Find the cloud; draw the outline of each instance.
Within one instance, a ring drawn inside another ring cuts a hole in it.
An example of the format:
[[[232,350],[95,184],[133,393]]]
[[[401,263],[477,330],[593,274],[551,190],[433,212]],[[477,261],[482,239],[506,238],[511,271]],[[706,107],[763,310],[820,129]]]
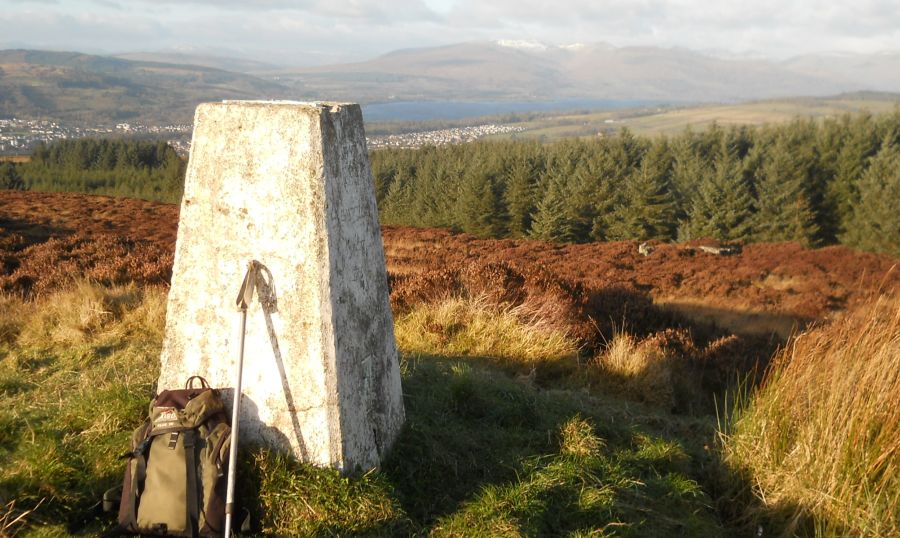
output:
[[[712,48],[741,50],[749,48],[775,56],[833,48],[835,43],[851,44],[857,50],[874,50],[887,44],[892,49],[900,48],[900,13],[893,0],[861,0],[854,2],[759,0],[752,2],[688,0],[560,0],[553,2],[539,0],[460,0],[447,16],[447,23],[453,28],[491,30],[505,38],[520,32],[526,37],[549,39],[558,42],[585,41],[607,41],[619,45],[682,46],[701,49]]]
[[[390,3],[386,2],[365,0],[187,0],[134,0],[131,5],[137,4],[169,6],[173,5],[188,9],[199,9],[209,11],[232,11],[246,13],[292,12],[322,17],[335,17],[378,21],[384,23],[395,21],[418,20],[436,20],[439,16],[421,0],[394,0]],[[91,0],[98,3],[103,0]]]
[[[151,18],[135,18],[126,13],[108,11],[103,13],[91,12],[72,13],[64,12],[55,12],[41,9],[33,11],[16,13],[0,10],[0,27],[4,28],[4,40],[23,42],[34,48],[73,49],[90,52],[121,49],[124,42],[134,45],[147,45],[171,37],[171,30],[167,25]]]
[[[41,0],[7,0],[0,17],[4,22],[4,40],[27,42],[57,48],[128,50],[155,50],[188,46],[195,49],[236,49],[260,59],[301,63],[365,59],[396,49],[489,39],[534,39],[551,43],[594,42],[604,41],[619,46],[643,45],[740,52],[753,51],[778,57],[821,50],[841,49],[859,52],[900,49],[900,13],[893,0],[824,1],[820,0],[758,0],[751,2],[692,0],[403,0],[240,0],[69,0],[56,4]]]

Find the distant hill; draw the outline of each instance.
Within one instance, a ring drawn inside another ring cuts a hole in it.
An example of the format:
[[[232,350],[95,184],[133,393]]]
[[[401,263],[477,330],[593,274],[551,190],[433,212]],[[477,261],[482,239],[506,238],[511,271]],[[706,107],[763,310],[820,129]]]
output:
[[[137,53],[115,57],[76,53],[23,50],[0,51],[0,116],[42,117],[93,125],[127,121],[153,124],[190,122],[197,103],[225,99],[345,100],[364,103],[429,102],[521,102],[600,103],[606,102],[661,103],[727,103],[797,96],[826,96],[859,91],[900,92],[900,54],[888,53],[868,55],[836,54],[802,56],[779,62],[750,57],[722,58],[684,49],[645,47],[615,47],[602,43],[562,46],[516,41],[480,42],[400,50],[363,62],[307,68],[283,69],[248,60],[182,53]],[[585,104],[567,108],[597,108],[602,105]],[[249,72],[239,73],[218,67]]]
[[[653,99],[674,102],[734,101],[793,96],[822,96],[861,90],[900,91],[900,54],[890,53],[870,55],[808,55],[781,62],[752,58],[720,58],[685,49],[667,49],[655,47],[615,47],[602,43],[573,45],[560,47],[520,41],[486,41],[396,51],[365,62],[289,70],[279,73],[282,82],[292,81],[302,85],[306,92],[328,94],[340,99],[363,95],[369,100],[445,100],[508,99],[521,100],[586,98],[591,99]]]
[[[795,72],[802,73],[815,77],[825,77],[837,80],[843,85],[850,86],[864,86],[866,90],[886,92],[900,92],[900,53],[886,53],[868,55],[847,53],[828,53],[800,56],[784,61],[783,65]]]
[[[0,51],[0,116],[43,117],[88,124],[112,123],[126,121],[142,121],[150,123],[190,123],[196,106],[199,102],[225,99],[257,99],[289,97],[293,92],[284,86],[255,77],[207,67],[131,60],[69,52],[54,52],[23,50]]]
[[[119,54],[114,55],[115,58],[134,61],[164,63],[180,65],[198,66],[240,73],[250,74],[277,70],[280,67],[273,64],[242,58],[205,54],[181,52],[138,52]]]

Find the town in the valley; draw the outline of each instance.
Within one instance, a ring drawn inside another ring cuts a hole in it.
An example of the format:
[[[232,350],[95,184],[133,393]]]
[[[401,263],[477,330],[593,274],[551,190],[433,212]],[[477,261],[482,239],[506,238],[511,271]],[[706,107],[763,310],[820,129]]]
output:
[[[104,137],[150,139],[164,139],[180,154],[185,156],[189,153],[192,130],[192,124],[148,125],[132,123],[120,123],[113,125],[92,127],[69,125],[54,120],[15,118],[0,118],[0,155],[30,155],[35,146],[41,143],[48,144],[60,140],[90,137]],[[414,148],[430,145],[436,146],[469,142],[491,136],[522,132],[524,127],[502,124],[484,124],[443,129],[366,137],[369,149],[396,148]]]

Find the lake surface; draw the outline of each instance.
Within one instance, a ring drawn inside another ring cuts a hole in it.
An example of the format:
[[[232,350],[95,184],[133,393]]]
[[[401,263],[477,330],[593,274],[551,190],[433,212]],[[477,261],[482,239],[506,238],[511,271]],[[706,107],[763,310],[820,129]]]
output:
[[[390,121],[448,120],[511,113],[558,111],[567,110],[603,110],[633,108],[637,107],[663,105],[668,103],[659,101],[639,100],[602,100],[573,99],[567,100],[521,102],[509,101],[477,102],[433,101],[416,101],[377,103],[369,104],[362,107],[365,120],[369,122]]]

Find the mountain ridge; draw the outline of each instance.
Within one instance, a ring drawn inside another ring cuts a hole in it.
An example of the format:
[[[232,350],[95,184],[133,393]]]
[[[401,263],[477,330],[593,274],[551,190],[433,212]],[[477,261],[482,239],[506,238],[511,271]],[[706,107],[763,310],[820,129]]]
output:
[[[441,85],[465,85],[465,91],[445,91],[458,97],[475,98],[479,93],[496,94],[494,81],[501,75],[510,81],[505,93],[516,98],[658,99],[683,102],[729,101],[806,95],[821,96],[856,91],[900,91],[900,53],[885,51],[875,55],[850,54],[829,71],[827,59],[814,54],[801,55],[781,61],[758,58],[722,58],[679,47],[665,48],[646,46],[615,47],[603,42],[581,44],[577,47],[540,45],[524,41],[505,42],[501,40],[468,42],[434,47],[403,49],[390,52],[367,61],[284,70],[281,79],[302,80],[305,84],[340,92],[340,85],[371,88],[371,80],[391,74],[401,77],[394,81],[381,80],[383,87],[396,98],[435,98],[440,93],[434,89]]]
[[[87,124],[108,124],[123,121],[142,121],[150,123],[190,123],[196,104],[210,100],[252,98],[278,98],[287,96],[292,92],[283,86],[255,77],[208,67],[141,61],[71,52],[42,51],[15,49],[0,51],[0,116],[45,117]]]
[[[663,103],[720,103],[802,96],[816,97],[863,91],[900,92],[900,53],[886,51],[878,54],[802,55],[779,61],[755,58],[724,59],[687,49],[644,46],[617,47],[601,42],[539,47],[529,42],[474,41],[433,47],[398,49],[366,61],[289,69],[219,57],[205,57],[207,65],[192,65],[184,61],[205,61],[197,55],[105,56],[66,52],[17,49],[0,51],[0,116],[43,117],[83,123],[106,124],[127,121],[154,123],[189,123],[197,103],[223,99],[345,100],[363,103],[422,102],[558,102],[578,100],[639,100]],[[251,75],[217,68],[231,62],[255,70]]]

